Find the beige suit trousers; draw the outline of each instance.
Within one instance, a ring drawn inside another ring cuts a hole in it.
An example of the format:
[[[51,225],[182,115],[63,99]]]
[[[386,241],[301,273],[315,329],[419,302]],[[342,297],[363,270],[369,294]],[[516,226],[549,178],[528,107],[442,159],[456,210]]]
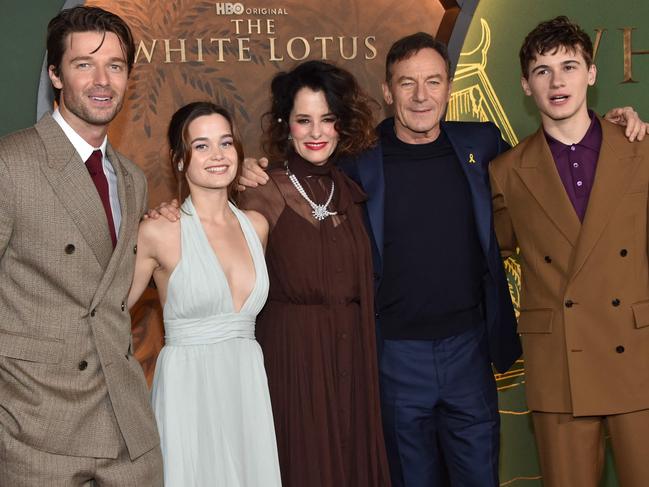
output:
[[[37,450],[13,437],[0,424],[0,487],[137,487],[163,487],[162,459],[159,446],[131,461],[122,438],[118,458],[97,458],[60,455]]]
[[[620,487],[647,487],[649,483],[649,409],[640,411],[616,415],[575,417],[570,414],[532,412],[536,439],[543,475],[543,486],[548,487],[598,487],[603,469],[605,441],[604,434],[606,429],[610,437],[615,463],[615,467]]]

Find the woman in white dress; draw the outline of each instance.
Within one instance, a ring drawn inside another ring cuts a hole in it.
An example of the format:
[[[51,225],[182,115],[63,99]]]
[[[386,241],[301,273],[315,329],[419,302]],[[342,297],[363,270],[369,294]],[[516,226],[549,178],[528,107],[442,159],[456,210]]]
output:
[[[272,487],[281,485],[272,414],[262,354],[254,334],[255,320],[267,297],[268,279],[263,250],[268,235],[268,223],[262,215],[253,211],[240,211],[230,201],[242,158],[242,148],[232,118],[226,110],[209,102],[196,102],[179,109],[172,118],[168,132],[172,165],[181,185],[190,192],[182,205],[180,221],[173,222],[163,219],[143,221],[139,230],[135,274],[128,300],[130,307],[138,299],[152,276],[156,284],[163,309],[165,344],[158,357],[152,391],[152,402],[160,434],[166,487],[218,486],[229,487]]]

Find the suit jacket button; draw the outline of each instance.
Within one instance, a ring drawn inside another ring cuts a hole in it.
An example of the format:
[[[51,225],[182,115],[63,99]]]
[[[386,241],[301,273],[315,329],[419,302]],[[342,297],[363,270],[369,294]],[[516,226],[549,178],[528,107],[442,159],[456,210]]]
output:
[[[133,249],[133,253],[136,254],[137,252],[137,245],[134,245]]]
[[[125,311],[126,307],[126,303],[123,301],[122,300],[121,307],[121,311]]]
[[[96,309],[92,309],[90,313],[90,316],[93,317],[96,315]]]
[[[619,345],[620,346],[617,346],[615,350],[617,351],[615,352],[622,354],[620,353],[624,353],[625,349],[623,346]]]
[[[565,304],[565,307],[570,308],[572,307],[574,303],[573,302],[572,300],[566,300],[564,304]]]
[[[624,257],[627,256],[628,252],[627,249],[621,249],[620,252],[620,256]]]
[[[69,244],[65,246],[65,253],[69,255],[75,252],[75,247],[73,244]]]
[[[551,263],[552,261],[551,257],[549,256],[545,256],[544,259],[546,263]]]
[[[87,361],[84,360],[80,362],[79,361],[78,368],[81,372],[82,371],[86,369],[88,365]]]
[[[616,307],[620,305],[620,300],[616,298],[615,299],[611,301],[613,302],[611,304],[615,307]]]

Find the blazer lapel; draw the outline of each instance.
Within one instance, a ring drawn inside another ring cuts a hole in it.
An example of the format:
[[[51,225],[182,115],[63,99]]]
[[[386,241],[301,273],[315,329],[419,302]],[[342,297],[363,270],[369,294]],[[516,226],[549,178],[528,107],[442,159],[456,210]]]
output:
[[[47,154],[47,160],[41,162],[41,169],[61,203],[66,209],[85,240],[89,245],[101,267],[105,269],[109,263],[113,250],[110,236],[106,221],[106,216],[100,198],[84,163],[55,120],[48,113],[35,126],[43,141]]]
[[[634,155],[633,150],[633,144],[627,140],[621,130],[604,121],[600,120],[603,138],[597,165],[593,187],[589,199],[587,209],[577,247],[571,273],[571,281],[577,275],[616,209],[623,195],[632,181],[642,156]]]
[[[121,221],[117,243],[115,249],[109,262],[103,277],[93,299],[93,306],[95,306],[102,298],[112,282],[122,260],[124,253],[127,249],[130,237],[136,230],[139,220],[139,215],[136,215],[136,202],[132,176],[123,165],[117,153],[113,149],[109,143],[107,149],[107,155],[109,160],[113,166],[117,177],[118,191],[121,213]]]
[[[474,146],[467,136],[465,127],[462,134],[456,134],[452,125],[442,123],[442,128],[447,136],[454,150],[463,171],[467,179],[471,193],[475,220],[479,239],[485,255],[488,255],[490,248],[490,237],[492,229],[492,212],[490,188],[488,182],[487,168],[489,161],[482,161],[481,156],[483,152],[479,147]]]
[[[368,196],[366,204],[372,232],[380,256],[382,261],[383,256],[384,234],[384,198],[385,188],[383,166],[382,151],[379,143],[376,146],[362,155],[357,161],[359,178],[362,187]]]
[[[541,127],[531,138],[521,159],[521,164],[515,170],[528,190],[536,200],[548,217],[565,237],[574,247],[578,241],[581,224],[558,173],[554,160]]]

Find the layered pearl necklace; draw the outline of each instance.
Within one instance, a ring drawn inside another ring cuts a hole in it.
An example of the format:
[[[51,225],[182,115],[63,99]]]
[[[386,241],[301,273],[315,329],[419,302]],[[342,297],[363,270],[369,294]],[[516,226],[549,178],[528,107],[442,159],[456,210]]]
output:
[[[317,204],[309,198],[296,176],[289,170],[288,161],[285,161],[286,174],[293,185],[300,195],[305,199],[312,209],[312,215],[316,220],[321,221],[330,216],[336,215],[337,211],[329,211],[327,208],[331,202],[333,197],[335,185],[332,179],[331,191],[327,200],[324,204]]]

